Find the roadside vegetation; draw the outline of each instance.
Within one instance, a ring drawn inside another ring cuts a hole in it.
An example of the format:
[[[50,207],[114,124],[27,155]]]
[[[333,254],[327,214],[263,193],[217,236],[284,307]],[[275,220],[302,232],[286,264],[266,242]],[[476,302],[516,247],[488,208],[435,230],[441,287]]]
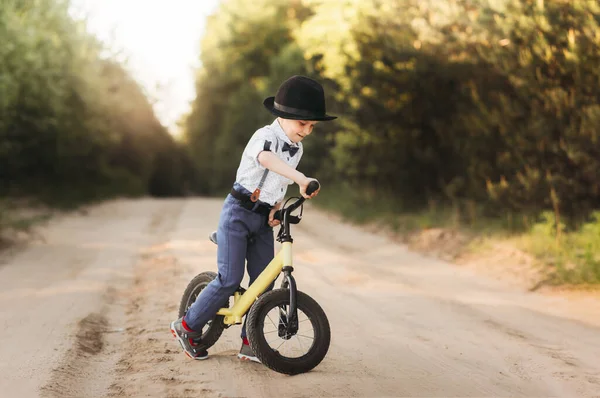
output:
[[[273,94],[284,79],[294,74],[305,74],[322,81],[326,88],[330,113],[340,116],[334,123],[320,124],[306,142],[302,170],[327,184],[322,196],[330,195],[330,208],[363,222],[382,219],[398,231],[453,226],[472,236],[499,236],[510,239],[551,269],[551,283],[598,283],[598,220],[594,212],[600,211],[600,106],[597,100],[600,90],[600,7],[596,1],[524,0],[479,1],[431,0],[302,0],[231,0],[223,3],[211,18],[203,41],[197,83],[197,98],[186,122],[186,139],[201,176],[196,189],[210,195],[227,188],[235,176],[236,163],[228,161],[242,149],[253,130],[273,120],[261,106],[262,98]]]
[[[84,22],[72,18],[67,0],[4,1],[0,14],[0,198],[12,201],[33,200],[52,207],[69,207],[115,197],[205,195],[226,193],[235,177],[238,158],[252,132],[273,120],[261,100],[275,93],[280,83],[293,74],[305,74],[323,82],[328,98],[328,112],[340,116],[335,122],[320,124],[306,142],[301,170],[327,185],[320,202],[362,223],[382,220],[399,234],[442,227],[462,231],[466,236],[508,240],[534,257],[549,270],[547,283],[599,284],[600,127],[600,4],[591,0],[457,0],[230,0],[222,2],[210,18],[201,43],[195,98],[190,113],[181,121],[186,133],[176,141],[155,117],[151,101],[119,57],[87,32]],[[21,225],[6,207],[0,211],[0,225]]]

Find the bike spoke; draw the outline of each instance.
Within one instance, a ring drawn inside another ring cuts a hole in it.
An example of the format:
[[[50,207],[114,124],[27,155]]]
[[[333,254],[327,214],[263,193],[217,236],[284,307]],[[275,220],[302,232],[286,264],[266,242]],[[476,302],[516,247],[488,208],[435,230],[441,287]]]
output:
[[[284,341],[274,350],[278,351],[281,346],[286,343],[286,340],[282,340]]]
[[[296,335],[296,339],[298,342],[300,346],[301,352],[304,353],[304,349],[302,344],[299,338],[298,339],[298,335]]]
[[[278,330],[278,326],[274,323],[268,314],[267,313],[267,317],[276,329],[277,330]]]

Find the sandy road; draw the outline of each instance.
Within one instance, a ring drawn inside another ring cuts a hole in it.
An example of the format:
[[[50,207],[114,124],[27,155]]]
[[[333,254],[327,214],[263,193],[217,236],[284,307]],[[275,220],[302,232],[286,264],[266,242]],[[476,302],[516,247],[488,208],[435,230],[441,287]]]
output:
[[[452,265],[420,256],[384,238],[343,224],[307,206],[303,222],[294,229],[298,287],[316,299],[328,314],[332,332],[331,350],[320,366],[310,373],[291,377],[275,373],[260,364],[238,362],[235,355],[239,347],[239,326],[227,329],[206,361],[191,361],[182,354],[167,325],[175,318],[180,297],[188,281],[198,272],[215,269],[216,247],[205,238],[217,224],[221,200],[163,200],[113,201],[91,208],[88,214],[59,217],[41,231],[47,241],[31,243],[27,248],[2,257],[0,264],[0,397],[23,397],[205,397],[438,396],[493,397],[600,397],[600,316],[598,302],[583,303],[555,296],[526,293]]]

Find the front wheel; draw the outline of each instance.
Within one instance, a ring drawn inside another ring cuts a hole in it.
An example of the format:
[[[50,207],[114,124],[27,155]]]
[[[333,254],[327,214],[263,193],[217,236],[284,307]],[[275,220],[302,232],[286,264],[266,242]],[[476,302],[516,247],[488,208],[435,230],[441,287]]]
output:
[[[291,375],[307,372],[317,366],[324,358],[328,351],[330,343],[330,327],[326,315],[317,302],[305,293],[297,291],[298,332],[290,335],[283,332],[287,324],[287,314],[290,302],[290,291],[286,289],[276,289],[262,295],[252,306],[247,319],[247,329],[250,346],[260,361],[269,368],[277,372]]]

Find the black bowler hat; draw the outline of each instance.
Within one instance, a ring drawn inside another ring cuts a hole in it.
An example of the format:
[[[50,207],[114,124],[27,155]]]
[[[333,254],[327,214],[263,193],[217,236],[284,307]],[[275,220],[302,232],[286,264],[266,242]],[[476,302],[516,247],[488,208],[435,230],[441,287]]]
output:
[[[296,75],[291,77],[282,83],[277,92],[275,97],[269,97],[264,100],[263,104],[273,115],[287,119],[318,121],[326,121],[336,119],[338,116],[331,116],[326,114],[325,98],[323,87],[316,81],[308,77]]]

